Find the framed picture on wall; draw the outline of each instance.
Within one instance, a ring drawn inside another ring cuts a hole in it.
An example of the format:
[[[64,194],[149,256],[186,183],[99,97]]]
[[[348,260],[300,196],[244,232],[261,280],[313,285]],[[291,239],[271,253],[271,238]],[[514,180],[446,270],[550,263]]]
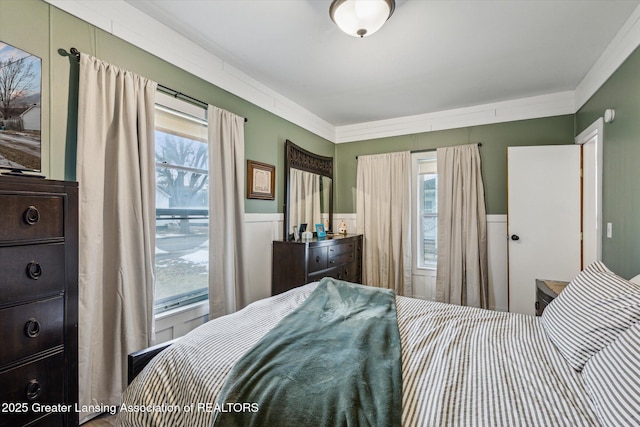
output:
[[[247,198],[251,199],[274,200],[275,198],[275,166],[251,160],[247,160]]]

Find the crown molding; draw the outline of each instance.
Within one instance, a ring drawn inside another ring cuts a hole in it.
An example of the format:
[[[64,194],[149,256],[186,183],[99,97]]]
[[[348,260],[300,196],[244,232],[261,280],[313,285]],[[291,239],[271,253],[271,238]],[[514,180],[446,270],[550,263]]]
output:
[[[566,91],[557,93],[456,109],[357,124],[341,126],[336,128],[336,143],[342,143],[395,136],[481,125],[569,114],[574,114],[574,91]]]
[[[341,143],[472,126],[576,113],[640,44],[640,6],[638,6],[575,90],[437,112],[341,126],[335,126],[319,117],[222,60],[166,26],[151,18],[122,0],[45,0],[46,2],[185,70],[247,101],[334,143]]]
[[[333,142],[335,138],[335,127],[312,113],[199,46],[175,31],[148,16],[124,1],[120,0],[45,0],[46,2],[154,55],[183,69],[257,106],[289,121],[321,137]]]

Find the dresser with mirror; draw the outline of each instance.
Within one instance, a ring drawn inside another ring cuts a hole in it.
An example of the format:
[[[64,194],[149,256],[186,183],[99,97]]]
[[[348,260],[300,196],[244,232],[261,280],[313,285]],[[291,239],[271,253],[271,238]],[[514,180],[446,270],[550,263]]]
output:
[[[293,288],[328,276],[357,283],[362,283],[362,235],[334,234],[333,215],[333,158],[316,154],[302,148],[287,139],[285,143],[285,194],[283,240],[273,241],[272,264],[272,295],[278,294]],[[300,229],[301,224],[306,224],[307,231],[313,234],[311,238],[305,238]],[[316,234],[316,224],[321,224],[327,233],[324,237]]]

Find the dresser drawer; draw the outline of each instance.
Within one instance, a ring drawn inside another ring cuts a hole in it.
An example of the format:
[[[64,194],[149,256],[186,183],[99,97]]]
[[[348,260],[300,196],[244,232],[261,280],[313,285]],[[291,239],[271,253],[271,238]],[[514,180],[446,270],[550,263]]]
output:
[[[10,247],[0,247],[0,305],[12,302],[22,301],[62,292],[65,284],[65,247],[63,243],[34,245]]]
[[[344,253],[334,256],[330,256],[329,259],[329,267],[339,266],[340,265],[349,263],[355,260],[355,255],[352,251],[348,253]]]
[[[360,283],[360,271],[358,262],[353,262],[349,264],[327,269],[323,271],[317,273],[309,274],[309,281],[319,281],[325,277],[331,277],[336,279],[341,280],[347,281],[355,283]]]
[[[0,426],[20,426],[43,416],[45,414],[32,411],[34,404],[60,404],[64,401],[64,354],[62,351],[43,359],[19,366],[13,369],[0,373],[0,382],[3,386],[0,390],[0,402],[27,403],[28,412],[18,412],[2,413],[0,417]]]
[[[310,273],[321,270],[326,269],[328,264],[327,263],[328,256],[327,255],[327,247],[321,246],[322,247],[309,248],[309,256],[307,262],[307,266],[309,274]]]
[[[64,306],[63,296],[50,299],[16,306],[0,310],[0,343],[0,366],[48,349],[63,344]]]
[[[40,239],[63,238],[64,234],[64,196],[48,195],[19,195],[2,193],[0,197],[0,225],[0,241],[22,241]]]
[[[343,280],[356,283],[360,283],[360,266],[358,262],[354,261],[342,267]]]
[[[65,424],[68,413],[76,412],[74,407],[67,405],[63,410],[61,406],[60,410],[69,412],[62,412],[43,414],[40,418],[35,421],[30,421],[27,427],[57,427],[64,426],[72,424]]]
[[[356,245],[354,242],[348,242],[350,243],[345,243],[333,245],[334,246],[329,247],[329,257],[333,257],[348,253],[354,253],[354,252]]]

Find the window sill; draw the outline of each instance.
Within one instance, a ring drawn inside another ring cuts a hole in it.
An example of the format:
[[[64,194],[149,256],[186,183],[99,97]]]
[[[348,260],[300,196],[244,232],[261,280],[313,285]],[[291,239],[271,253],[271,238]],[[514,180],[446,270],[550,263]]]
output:
[[[167,310],[162,312],[155,315],[156,322],[161,320],[179,315],[186,312],[193,311],[200,311],[204,310],[205,312],[200,315],[208,314],[209,308],[209,303],[208,299],[201,301]]]

